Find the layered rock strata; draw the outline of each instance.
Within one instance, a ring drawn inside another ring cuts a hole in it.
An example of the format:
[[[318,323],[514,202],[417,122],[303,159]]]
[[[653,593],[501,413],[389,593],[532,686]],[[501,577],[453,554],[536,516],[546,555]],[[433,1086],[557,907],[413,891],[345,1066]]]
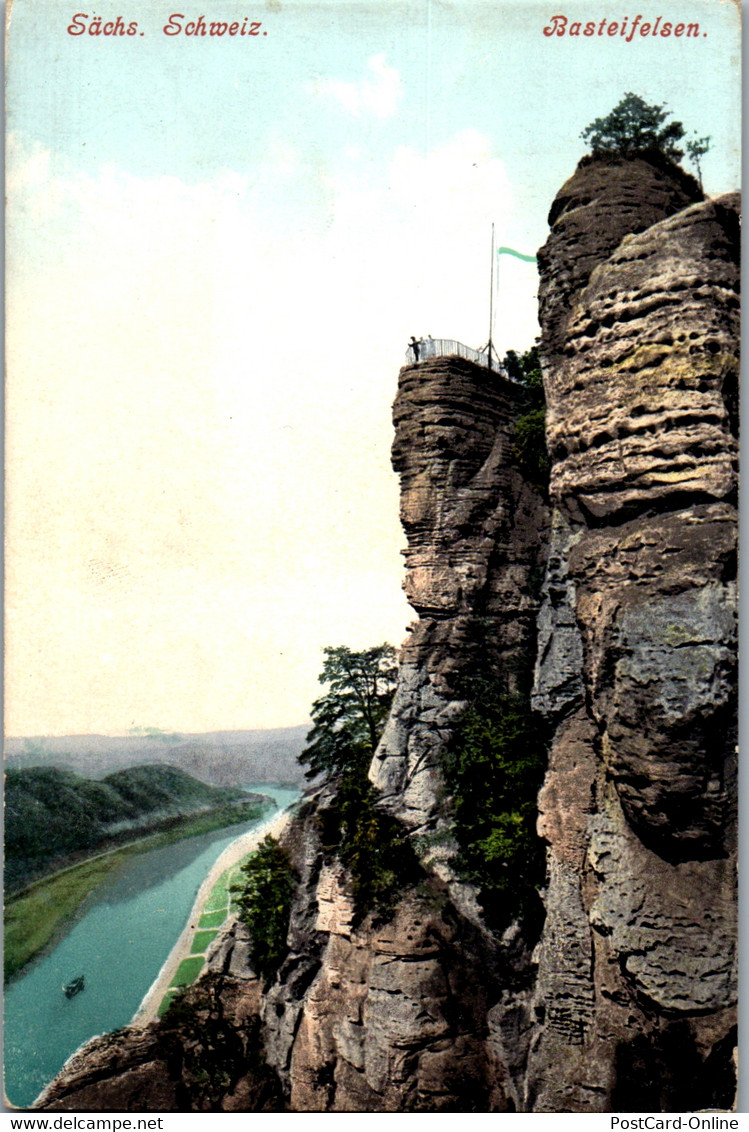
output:
[[[731,1048],[735,1023],[736,461],[736,392],[738,373],[738,199],[731,196],[692,205],[626,237],[594,266],[601,235],[592,231],[580,287],[570,286],[564,305],[546,306],[544,370],[552,467],[553,533],[540,629],[534,705],[557,724],[540,804],[539,830],[548,842],[547,924],[539,947],[535,1007],[538,1036],[527,1069],[525,1107],[540,1111],[679,1110],[732,1103]],[[554,207],[541,291],[553,294],[558,261],[567,264],[568,241]],[[609,168],[587,164],[563,189],[564,199],[585,199]],[[630,196],[627,174],[641,181],[639,169],[623,167],[611,187]]]
[[[664,162],[585,160],[561,191],[550,213],[551,235],[539,256],[544,381],[547,395],[552,514],[538,489],[525,483],[513,459],[513,429],[520,395],[510,382],[459,358],[436,358],[400,371],[393,464],[401,475],[408,597],[419,616],[403,648],[397,697],[369,774],[387,807],[411,831],[424,871],[390,912],[357,917],[350,876],[320,840],[332,787],[313,792],[283,839],[300,879],[291,914],[287,959],[264,989],[251,970],[249,944],[240,925],[230,925],[215,946],[210,974],[187,995],[186,1018],[96,1041],[68,1065],[39,1107],[323,1111],[679,1111],[729,1107],[735,1091],[735,589],[738,290],[738,200],[703,201],[694,180]],[[499,939],[485,928],[476,893],[453,874],[450,803],[440,777],[440,759],[464,707],[463,676],[478,663],[506,691],[525,691],[534,657],[533,702],[552,734],[537,829],[547,848],[545,920],[539,937],[517,922]]]
[[[626,236],[644,231],[652,225],[702,199],[702,193],[694,179],[665,159],[654,162],[637,157],[603,160],[587,157],[582,159],[575,173],[560,189],[552,205],[548,220],[552,230],[549,240],[539,251],[538,260],[541,277],[539,285],[539,318],[542,328],[542,343],[549,377],[558,355],[563,355],[567,347],[567,318],[575,299],[587,284],[593,270],[610,256]]]
[[[393,465],[401,480],[401,520],[407,536],[405,592],[418,617],[402,649],[395,703],[369,774],[387,805],[415,832],[424,835],[449,818],[441,799],[440,777],[435,765],[464,706],[459,681],[482,648],[481,662],[508,691],[517,691],[534,658],[540,580],[544,569],[548,512],[540,490],[524,481],[513,458],[513,430],[522,391],[502,376],[457,357],[445,357],[402,369],[394,409]]]
[[[320,796],[288,844],[301,879],[289,934],[290,952],[262,1007],[265,1057],[280,1079],[288,1108],[294,1111],[484,1111],[511,1107],[503,1091],[495,1083],[493,1055],[486,1042],[486,1015],[491,1001],[487,988],[498,983],[497,965],[480,933],[452,904],[446,886],[431,876],[406,892],[390,916],[371,914],[354,924],[348,878],[340,867],[328,865],[318,837],[318,816],[327,801]],[[474,978],[477,966],[485,971],[482,980]]]

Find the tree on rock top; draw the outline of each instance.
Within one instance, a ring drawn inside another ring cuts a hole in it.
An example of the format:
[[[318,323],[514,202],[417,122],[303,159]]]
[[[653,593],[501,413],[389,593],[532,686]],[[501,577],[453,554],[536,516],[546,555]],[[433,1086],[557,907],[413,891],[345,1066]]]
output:
[[[650,105],[633,92],[628,92],[614,109],[605,117],[595,119],[581,134],[582,139],[588,143],[594,155],[629,156],[659,152],[677,163],[684,152],[678,145],[686,133],[680,121],[665,122],[671,113],[662,105]]]
[[[334,775],[352,769],[355,765],[368,766],[378,741],[393,698],[397,676],[395,649],[390,645],[385,644],[357,652],[344,646],[324,648],[325,661],[318,680],[329,687],[327,693],[314,702],[311,712],[314,725],[307,737],[308,745],[299,757],[299,761],[308,765],[307,778],[312,778],[321,773]]]

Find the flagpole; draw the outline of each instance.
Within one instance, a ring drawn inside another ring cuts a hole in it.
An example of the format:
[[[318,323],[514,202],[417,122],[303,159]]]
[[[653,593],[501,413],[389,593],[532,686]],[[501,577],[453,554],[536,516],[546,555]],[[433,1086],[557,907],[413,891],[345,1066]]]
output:
[[[494,260],[495,226],[493,221],[492,223],[491,250],[491,270],[490,293],[490,318],[488,348],[488,367],[491,372],[492,369],[492,343],[493,321],[493,305],[494,283]]]

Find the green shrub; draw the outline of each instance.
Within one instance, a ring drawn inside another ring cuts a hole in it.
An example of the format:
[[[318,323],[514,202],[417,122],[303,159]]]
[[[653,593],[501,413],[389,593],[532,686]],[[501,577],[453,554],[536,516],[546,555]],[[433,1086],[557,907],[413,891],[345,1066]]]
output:
[[[298,876],[286,853],[274,838],[266,836],[257,850],[240,870],[243,880],[241,884],[233,888],[240,918],[249,928],[251,935],[251,958],[256,971],[264,978],[269,979],[278,969],[286,953],[288,928],[292,901]]]
[[[454,810],[456,838],[460,847],[455,863],[460,874],[477,887],[487,924],[500,931],[519,916],[534,916],[538,911],[537,891],[544,878],[544,851],[535,831],[538,793],[545,769],[545,736],[539,720],[531,710],[528,693],[504,691],[485,676],[473,675],[467,685],[468,706],[442,759],[443,776]]]
[[[548,489],[550,464],[546,443],[545,422],[545,398],[541,368],[537,348],[533,348],[520,355],[510,349],[504,358],[504,366],[510,377],[521,384],[523,388],[518,407],[513,436],[513,456],[527,481],[541,488],[544,492]]]
[[[357,919],[373,908],[387,908],[400,887],[418,871],[415,855],[403,825],[377,806],[378,794],[366,776],[393,700],[397,679],[396,653],[392,646],[385,644],[356,652],[345,646],[324,648],[325,661],[319,679],[329,690],[313,704],[311,713],[314,724],[298,761],[308,766],[306,778],[322,775],[334,788],[333,798],[319,810],[319,826],[326,853],[337,856],[351,873]]]
[[[549,486],[550,461],[546,445],[545,418],[545,407],[539,407],[520,415],[516,420],[513,441],[513,454],[526,480],[545,489]]]
[[[363,769],[355,768],[338,777],[334,801],[321,811],[320,822],[324,848],[329,852],[334,851],[351,874],[357,919],[376,907],[384,910],[392,905],[394,898],[405,885],[415,880],[419,872],[416,856],[405,828],[398,820],[377,806],[378,794]]]
[[[581,138],[588,143],[594,155],[629,156],[639,154],[661,153],[676,163],[685,153],[679,146],[686,132],[680,121],[665,122],[672,115],[663,104],[649,104],[632,92],[627,92],[613,110],[605,117],[597,118],[581,132]],[[700,139],[702,143],[710,139]]]

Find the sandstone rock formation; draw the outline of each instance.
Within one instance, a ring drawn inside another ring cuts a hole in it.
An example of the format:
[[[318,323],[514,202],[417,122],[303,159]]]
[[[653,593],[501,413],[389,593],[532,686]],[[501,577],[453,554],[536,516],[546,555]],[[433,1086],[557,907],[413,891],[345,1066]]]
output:
[[[565,352],[567,322],[570,306],[586,285],[594,268],[606,260],[626,236],[644,231],[652,225],[703,198],[695,180],[665,159],[656,163],[639,158],[603,160],[587,157],[582,159],[575,173],[559,190],[550,211],[548,221],[552,230],[548,242],[537,254],[541,276],[539,288],[539,318],[542,329],[543,352],[548,364],[548,381],[557,355]]]
[[[252,972],[242,927],[232,924],[214,949],[209,980],[192,990],[193,1060],[161,1053],[170,1022],[95,1043],[66,1067],[39,1107],[131,1107],[258,1108],[280,1105],[294,1111],[678,1111],[731,1106],[735,1087],[735,597],[738,200],[703,201],[692,179],[664,163],[583,161],[550,211],[551,235],[540,255],[543,364],[552,470],[549,501],[521,476],[512,454],[518,390],[505,379],[458,358],[436,358],[400,371],[393,464],[401,477],[408,597],[419,616],[402,650],[399,689],[370,773],[386,808],[411,830],[423,871],[391,911],[358,916],[347,872],[320,840],[321,817],[333,799],[330,785],[311,794],[284,840],[300,879],[291,917],[288,955],[275,979],[263,989]],[[517,921],[500,937],[486,928],[477,892],[454,872],[450,801],[441,778],[440,759],[464,707],[460,677],[478,660],[502,689],[522,692],[534,658],[533,703],[550,728],[548,767],[538,802],[538,834],[548,848],[543,927]],[[220,1023],[213,1047],[228,1069],[201,1090],[193,1064],[206,1053],[194,1028],[194,1016]],[[250,1064],[252,1037],[264,1060]]]
[[[738,322],[738,199],[728,197],[680,208],[664,197],[662,220],[640,225],[599,260],[581,255],[586,269],[554,306],[556,265],[569,257],[569,233],[553,208],[552,231],[541,257],[548,440],[552,461],[553,534],[540,628],[535,704],[557,723],[540,804],[539,830],[549,843],[547,922],[539,950],[534,1010],[542,1022],[526,1074],[527,1106],[537,1110],[684,1109],[731,1103],[730,1049],[735,1021],[736,463],[736,410]],[[637,161],[618,168],[583,166],[562,191],[566,200],[588,198],[588,182],[605,176],[626,191],[643,177]]]
[[[445,817],[435,761],[464,705],[455,681],[475,656],[477,620],[491,625],[484,662],[508,688],[514,689],[521,671],[535,654],[535,622],[539,604],[538,583],[544,569],[547,508],[540,491],[524,481],[512,456],[513,425],[520,391],[509,381],[464,359],[446,356],[402,369],[394,409],[393,464],[401,479],[401,518],[408,540],[405,588],[408,600],[419,615],[401,652],[397,697],[369,775],[388,806],[419,835],[433,831]]]

